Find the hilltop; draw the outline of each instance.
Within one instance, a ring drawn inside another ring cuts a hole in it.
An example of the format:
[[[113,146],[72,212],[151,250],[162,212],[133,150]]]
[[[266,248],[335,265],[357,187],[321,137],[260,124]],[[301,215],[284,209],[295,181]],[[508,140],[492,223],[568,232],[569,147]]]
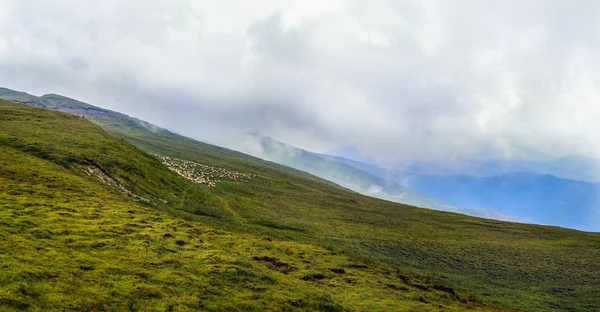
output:
[[[482,219],[451,213],[417,208],[367,197],[308,174],[236,152],[189,139],[160,128],[151,127],[130,117],[90,115],[88,119],[98,124],[107,132],[124,140],[115,140],[129,148],[138,147],[135,153],[124,153],[124,160],[105,161],[104,156],[110,148],[104,147],[97,153],[79,153],[80,148],[97,141],[83,136],[62,154],[27,149],[37,145],[22,139],[37,135],[38,142],[47,142],[47,150],[60,150],[56,135],[70,129],[71,125],[59,125],[49,131],[37,131],[30,124],[25,134],[9,127],[2,131],[12,131],[12,138],[0,141],[4,145],[20,142],[21,149],[35,157],[55,164],[68,163],[83,156],[92,155],[95,163],[124,187],[150,202],[138,201],[137,205],[156,211],[166,211],[165,217],[226,231],[232,235],[249,235],[253,237],[267,237],[277,242],[302,244],[354,259],[363,259],[367,266],[382,266],[440,281],[448,292],[471,293],[478,303],[534,311],[561,311],[565,310],[594,311],[599,305],[600,265],[596,260],[600,254],[600,235],[554,227],[539,226]],[[151,155],[139,150],[256,176],[251,183],[224,181],[211,188],[189,182],[170,171]],[[34,115],[49,111],[20,106],[17,110],[35,110]],[[280,253],[268,256],[289,264]],[[425,286],[425,293],[435,293],[433,286]],[[66,136],[79,139],[78,130]],[[396,301],[398,297],[386,296],[387,300]],[[371,275],[372,280],[379,280],[379,275]],[[423,297],[429,303],[439,302]],[[85,122],[79,117],[71,117],[80,122]]]

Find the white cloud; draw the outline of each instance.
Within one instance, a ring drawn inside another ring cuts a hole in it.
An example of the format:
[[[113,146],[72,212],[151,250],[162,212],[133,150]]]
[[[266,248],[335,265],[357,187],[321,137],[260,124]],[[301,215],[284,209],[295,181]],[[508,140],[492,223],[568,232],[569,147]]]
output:
[[[299,146],[321,151],[349,144],[384,161],[436,160],[468,155],[491,146],[510,156],[513,146],[526,145],[556,155],[576,153],[600,156],[595,133],[600,133],[599,79],[600,71],[600,4],[595,1],[392,1],[277,1],[273,0],[249,1],[150,1],[0,0],[0,85],[34,93],[60,93],[143,118],[197,138],[218,142],[232,142],[229,137],[255,130]]]

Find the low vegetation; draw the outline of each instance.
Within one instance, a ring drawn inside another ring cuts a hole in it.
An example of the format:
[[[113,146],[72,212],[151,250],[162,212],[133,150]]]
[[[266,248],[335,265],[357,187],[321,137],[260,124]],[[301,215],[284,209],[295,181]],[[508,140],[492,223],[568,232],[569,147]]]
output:
[[[303,173],[226,149],[216,147],[176,135],[165,130],[152,132],[122,119],[105,117],[94,121],[112,133],[147,151],[200,163],[212,163],[227,169],[260,175],[256,183],[240,184],[221,183],[212,192],[220,198],[219,204],[227,213],[219,218],[200,216],[202,222],[223,227],[236,232],[272,235],[279,238],[326,246],[346,251],[419,274],[425,274],[444,281],[463,291],[477,292],[482,298],[496,305],[530,311],[597,311],[600,306],[600,262],[596,261],[600,256],[600,234],[584,232],[561,228],[497,221],[411,207],[362,196]]]
[[[308,244],[280,240],[273,237],[236,233],[183,219],[161,210],[159,204],[146,203],[121,190],[116,184],[125,185],[128,178],[132,184],[143,177],[123,175],[110,184],[89,169],[89,163],[106,164],[104,157],[117,156],[138,158],[131,171],[142,174],[145,163],[154,164],[154,157],[144,158],[145,153],[132,147],[118,155],[119,149],[130,145],[105,135],[99,128],[86,121],[65,114],[0,103],[0,279],[0,310],[184,311],[189,310],[227,311],[303,310],[350,311],[354,310],[405,311],[458,311],[467,308],[476,311],[491,311],[494,307],[481,303],[472,295],[456,292],[445,283],[330,249]],[[71,131],[93,140],[76,153],[67,147],[77,143],[77,138],[63,145],[60,140],[37,141],[40,137],[66,134]],[[164,181],[175,181],[192,188],[196,185],[165,169]],[[184,188],[178,197],[186,196]],[[99,164],[98,170],[108,170]]]
[[[52,300],[31,299],[19,291],[21,284],[37,289],[38,299],[49,294],[70,302],[78,299],[65,295],[74,290],[96,292],[107,301],[97,307],[128,306],[157,308],[169,298],[179,298],[176,302],[204,302],[204,309],[266,309],[266,298],[274,297],[272,309],[413,310],[492,309],[496,306],[529,311],[597,311],[600,303],[600,235],[559,228],[487,220],[396,204],[359,195],[309,175],[252,157],[185,138],[162,129],[153,129],[132,119],[112,116],[78,117],[25,106],[2,103],[0,109],[1,184],[2,239],[0,263],[10,263],[15,271],[1,270],[0,287],[0,303],[14,308],[35,306],[48,307]],[[159,159],[138,150],[256,176],[248,183],[223,179],[213,187],[188,181],[163,165]],[[84,259],[94,255],[93,243],[102,243],[115,248],[97,259],[106,262],[79,265],[69,253],[73,251],[56,229],[82,226],[72,239],[90,242],[77,255]],[[94,165],[134,195],[148,199],[146,203],[87,174],[84,169]],[[42,259],[70,273],[53,277],[17,272],[42,270]],[[214,242],[212,251],[220,256],[210,265],[203,261],[210,258],[201,247]],[[142,267],[150,278],[140,285],[134,272]],[[52,293],[49,285],[75,285],[67,291]],[[121,139],[116,139],[89,123],[89,119]],[[47,244],[49,255],[44,258],[34,256]],[[97,219],[81,218],[82,211],[98,215]],[[209,266],[218,265],[221,273],[212,276]],[[20,256],[40,260],[36,266]],[[190,303],[175,308],[200,308]],[[102,278],[81,280],[96,273]],[[74,211],[55,211],[64,205]],[[106,219],[112,227],[96,224]],[[59,175],[72,182],[57,182]],[[186,284],[187,277],[200,284]],[[31,187],[13,186],[31,182]],[[160,293],[141,294],[149,289]],[[145,290],[136,296],[137,286]],[[202,236],[213,231],[213,237]]]

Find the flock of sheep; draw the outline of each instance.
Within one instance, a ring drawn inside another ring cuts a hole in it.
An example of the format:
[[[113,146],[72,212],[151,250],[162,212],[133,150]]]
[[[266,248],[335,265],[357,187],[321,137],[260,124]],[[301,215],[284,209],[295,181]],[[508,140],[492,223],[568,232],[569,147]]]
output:
[[[190,161],[155,154],[151,154],[160,160],[169,168],[188,180],[197,183],[204,184],[210,187],[214,187],[219,181],[224,180],[247,182],[257,176],[255,175],[242,173],[205,165]]]

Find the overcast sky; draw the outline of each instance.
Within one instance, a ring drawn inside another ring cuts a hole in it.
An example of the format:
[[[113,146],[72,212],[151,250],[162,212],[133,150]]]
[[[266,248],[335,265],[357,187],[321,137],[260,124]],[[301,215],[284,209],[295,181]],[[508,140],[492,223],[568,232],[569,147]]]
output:
[[[451,156],[468,156],[486,150],[508,158],[524,145],[557,156],[568,154],[600,155],[600,1],[481,1],[409,1],[395,0],[335,1],[309,0],[298,1],[242,0],[197,1],[121,0],[87,1],[75,0],[0,0],[0,85],[34,94],[57,93],[135,116],[195,138],[234,146],[241,133],[258,132],[304,148],[321,152],[352,145],[365,154],[385,162],[447,159]]]

